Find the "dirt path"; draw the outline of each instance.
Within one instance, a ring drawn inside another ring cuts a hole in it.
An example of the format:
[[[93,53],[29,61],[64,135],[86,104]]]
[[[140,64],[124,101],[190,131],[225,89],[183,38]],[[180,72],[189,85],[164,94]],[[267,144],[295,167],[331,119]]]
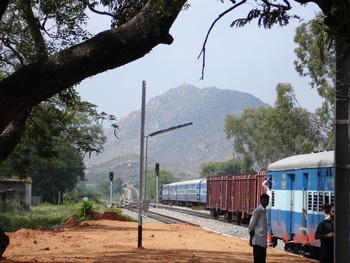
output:
[[[66,227],[60,230],[35,230],[23,229],[13,233],[8,233],[11,242],[4,255],[3,262],[73,262],[96,263],[101,262],[136,263],[153,262],[180,263],[200,263],[205,262],[216,263],[237,262],[241,263],[252,262],[252,250],[247,241],[222,235],[186,224],[178,225],[170,225],[151,223],[142,223],[142,248],[138,250],[138,223],[107,220],[84,222],[78,225]],[[297,263],[318,262],[270,248],[268,248],[268,263],[292,262]]]

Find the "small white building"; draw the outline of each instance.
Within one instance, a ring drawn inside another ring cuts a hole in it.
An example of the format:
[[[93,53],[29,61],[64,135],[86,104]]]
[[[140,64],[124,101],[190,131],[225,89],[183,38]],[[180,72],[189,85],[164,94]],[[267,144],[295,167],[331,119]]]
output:
[[[20,210],[25,209],[30,207],[32,202],[32,182],[31,178],[22,179],[10,178],[0,178],[0,201],[10,204],[15,208],[13,209]]]

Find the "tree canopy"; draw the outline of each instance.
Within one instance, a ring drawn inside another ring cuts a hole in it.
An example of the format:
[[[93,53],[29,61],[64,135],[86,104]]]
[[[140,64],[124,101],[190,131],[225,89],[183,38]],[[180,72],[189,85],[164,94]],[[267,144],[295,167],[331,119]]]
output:
[[[326,140],[324,144],[325,149],[334,149],[334,115],[335,91],[334,87],[335,79],[335,46],[334,39],[326,33],[325,27],[322,14],[318,18],[314,19],[309,23],[303,23],[296,29],[296,33],[293,41],[298,45],[295,51],[297,58],[294,62],[296,71],[302,76],[309,76],[311,80],[310,84],[312,88],[316,88],[319,94],[324,100],[321,107],[316,110],[317,115],[320,123],[320,127],[326,136]]]
[[[234,159],[232,159],[225,162],[212,162],[204,163],[201,165],[201,169],[200,173],[202,178],[206,178],[209,176],[224,174],[236,174],[241,172],[241,164],[238,160]]]
[[[42,1],[20,0],[13,0],[0,2],[1,29],[2,34],[0,46],[1,54],[0,65],[3,78],[0,82],[0,132],[3,139],[0,143],[14,138],[13,134],[9,138],[10,130],[17,131],[17,138],[22,130],[20,126],[26,119],[28,113],[34,106],[60,92],[79,84],[82,80],[105,71],[119,67],[143,57],[155,47],[160,44],[171,44],[173,39],[169,32],[170,28],[181,10],[187,6],[186,0],[144,0],[122,1],[107,0],[93,2],[78,0],[52,0]],[[246,17],[233,19],[232,26],[242,26],[256,20],[259,26],[269,28],[275,24],[284,26],[288,24],[288,20],[297,16],[289,14],[293,6],[286,0],[272,2],[263,0],[253,7],[248,13]],[[325,14],[325,23],[331,33],[336,36],[349,42],[349,10],[347,1],[341,0],[330,2],[296,0],[299,4],[316,3]],[[85,31],[83,25],[88,22],[87,10],[91,10],[97,14],[111,16],[111,28],[92,36],[89,32]],[[218,19],[245,4],[247,0],[241,1],[231,1],[233,6],[220,15]],[[201,53],[205,54],[205,42]]]
[[[248,172],[266,169],[269,164],[273,162],[292,155],[310,152],[314,150],[318,150],[323,139],[323,136],[318,127],[317,119],[309,112],[295,105],[295,101],[294,90],[290,84],[280,84],[276,86],[277,98],[274,107],[263,107],[256,109],[246,109],[241,116],[227,115],[225,121],[225,131],[228,138],[234,137],[234,150],[238,157],[242,162],[242,171]]]

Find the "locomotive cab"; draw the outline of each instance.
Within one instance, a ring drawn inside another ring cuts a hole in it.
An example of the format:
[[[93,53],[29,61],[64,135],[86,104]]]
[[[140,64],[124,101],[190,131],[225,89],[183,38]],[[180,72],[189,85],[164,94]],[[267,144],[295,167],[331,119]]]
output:
[[[268,174],[272,176],[275,184],[272,190],[272,197],[270,201],[271,209],[271,226],[273,237],[283,241],[285,246],[285,250],[305,255],[309,257],[317,259],[320,242],[313,237],[319,223],[323,220],[325,215],[322,208],[325,203],[334,205],[334,168],[333,170],[334,154],[333,150],[326,152],[298,155],[289,157],[276,162],[268,166]]]

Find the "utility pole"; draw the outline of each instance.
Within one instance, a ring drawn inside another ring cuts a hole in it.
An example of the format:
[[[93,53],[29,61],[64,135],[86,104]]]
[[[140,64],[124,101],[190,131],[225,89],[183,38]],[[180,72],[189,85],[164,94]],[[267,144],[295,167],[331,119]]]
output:
[[[159,192],[158,194],[159,184],[159,163],[156,163],[155,165],[156,181],[156,208],[158,208],[158,200]]]
[[[142,81],[142,100],[141,105],[142,103],[141,110],[141,124],[140,145],[140,165],[139,186],[139,191],[138,210],[138,248],[142,248],[142,215],[143,193],[143,184],[144,162],[144,137],[145,115],[145,109],[146,87],[146,81]]]
[[[113,189],[112,191],[113,187],[112,188],[113,184],[112,186],[113,182],[113,172],[111,172],[109,173],[110,185],[110,208],[112,208],[112,198],[113,192],[112,194]]]

